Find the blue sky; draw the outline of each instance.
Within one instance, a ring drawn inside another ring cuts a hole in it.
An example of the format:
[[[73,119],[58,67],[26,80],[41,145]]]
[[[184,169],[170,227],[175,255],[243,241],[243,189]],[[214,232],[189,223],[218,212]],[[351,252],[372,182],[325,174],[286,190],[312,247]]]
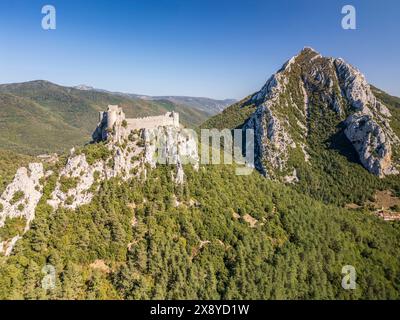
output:
[[[310,46],[327,56],[343,57],[366,74],[368,81],[392,94],[400,96],[400,18],[400,0],[349,0],[345,1],[337,0],[281,0],[277,1],[257,0],[134,0],[127,1],[112,0],[0,0],[0,83],[20,82],[39,79],[44,79],[64,85],[84,84],[110,90],[153,95],[179,95],[206,96],[216,98],[241,98],[261,88],[267,78],[289,58],[297,53],[305,46]],[[57,10],[57,30],[45,32],[41,27],[41,7],[47,4],[53,4]],[[348,3],[357,8],[357,30],[342,30],[341,25],[341,8]]]

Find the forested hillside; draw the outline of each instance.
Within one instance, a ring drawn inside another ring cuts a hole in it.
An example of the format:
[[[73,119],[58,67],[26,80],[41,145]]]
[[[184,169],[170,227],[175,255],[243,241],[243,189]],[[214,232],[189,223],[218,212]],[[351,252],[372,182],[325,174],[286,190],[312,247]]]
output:
[[[321,201],[341,206],[351,203],[355,203],[361,205],[373,197],[376,190],[392,190],[400,197],[400,176],[391,176],[381,179],[371,174],[363,168],[359,161],[358,157],[348,140],[341,131],[341,128],[334,125],[335,115],[333,111],[328,111],[331,118],[324,116],[316,108],[311,110],[310,115],[313,125],[313,130],[308,137],[310,148],[307,149],[310,163],[305,163],[303,153],[295,153],[289,165],[295,165],[299,181],[292,186],[301,193],[305,193]],[[249,96],[238,103],[227,108],[222,113],[207,120],[201,127],[206,128],[216,128],[220,129],[227,128],[241,128],[246,121],[257,108],[249,102]],[[391,96],[372,86],[372,90],[376,97],[388,107],[392,115],[391,125],[396,133],[400,136],[400,98]]]
[[[184,122],[194,124],[202,118],[202,111],[183,111],[169,100],[147,101],[101,92],[60,87],[46,82],[0,86],[0,128],[5,147],[22,152],[35,153],[82,145],[69,154],[65,153],[56,161],[31,166],[17,177],[1,198],[0,215],[4,224],[0,229],[0,299],[400,299],[400,224],[396,221],[386,221],[378,216],[379,207],[374,196],[381,189],[388,199],[387,212],[399,216],[400,176],[396,175],[398,139],[400,124],[400,100],[368,85],[362,74],[342,61],[323,58],[310,48],[306,48],[275,74],[259,92],[240,101],[204,123],[201,128],[253,129],[260,147],[257,151],[260,166],[249,176],[236,176],[235,165],[202,165],[198,156],[200,147],[192,137],[183,135],[182,128],[168,127],[156,129],[168,139],[164,149],[158,150],[148,131],[129,130],[122,115],[116,119],[113,128],[99,128],[108,134],[96,143],[84,146],[97,121],[97,112],[109,104],[120,104],[129,118],[174,110],[180,112]],[[9,183],[17,168],[34,159],[8,152],[0,152],[0,191]],[[347,124],[351,122],[369,157],[378,160],[369,167],[362,160],[359,145],[352,143],[344,128]],[[349,265],[356,269],[356,290],[344,290],[342,268]],[[166,154],[173,151],[174,166],[157,164],[157,151]],[[47,270],[53,270],[54,286],[43,286]],[[364,97],[360,111],[352,99],[353,95]],[[191,166],[182,166],[182,159],[189,156],[193,161]],[[375,172],[371,169],[378,163],[388,166]],[[338,91],[350,88],[347,95]]]
[[[113,179],[103,183],[93,202],[74,211],[61,209],[54,213],[45,202],[55,184],[50,178],[45,187],[45,197],[41,200],[31,229],[17,245],[13,255],[0,261],[0,298],[27,299],[45,298],[60,299],[258,299],[398,299],[400,290],[399,250],[400,240],[399,224],[385,222],[366,212],[345,210],[323,204],[280,184],[269,181],[255,172],[250,176],[236,176],[232,166],[207,166],[196,172],[189,167],[185,168],[188,183],[180,187],[171,180],[170,168],[162,167],[152,170],[146,181],[135,179],[129,182]],[[341,285],[343,265],[352,265],[357,269],[357,290],[344,290]],[[56,270],[56,289],[47,291],[41,288],[42,268],[50,263]]]

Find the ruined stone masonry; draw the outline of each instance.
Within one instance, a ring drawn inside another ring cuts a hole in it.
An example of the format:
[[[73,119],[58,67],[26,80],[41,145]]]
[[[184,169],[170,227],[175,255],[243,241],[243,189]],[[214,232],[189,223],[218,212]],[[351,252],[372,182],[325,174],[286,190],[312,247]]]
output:
[[[179,118],[179,114],[174,112],[169,112],[164,115],[139,118],[126,118],[122,108],[117,105],[109,105],[107,111],[101,112],[99,114],[99,123],[92,137],[95,142],[107,140],[111,135],[117,136],[126,135],[133,131],[143,129],[154,129],[161,127],[172,126],[178,128],[180,127]]]
[[[176,166],[175,173],[171,173],[177,184],[184,183],[183,163],[186,159],[197,168],[198,164],[197,140],[179,125],[179,113],[169,112],[164,115],[133,119],[127,119],[121,107],[114,105],[109,105],[107,111],[100,113],[99,123],[92,136],[94,143],[105,142],[105,146],[111,153],[107,160],[98,159],[95,163],[89,164],[84,153],[78,153],[73,149],[66,165],[59,174],[67,179],[74,179],[76,185],[67,191],[63,190],[60,179],[57,182],[56,187],[48,203],[56,210],[59,206],[71,209],[75,209],[92,201],[95,191],[93,186],[99,187],[96,180],[103,180],[118,176],[124,180],[128,180],[134,177],[138,177],[143,173],[146,177],[146,163],[153,169],[159,164],[171,164]],[[165,158],[165,162],[160,161],[160,154]]]
[[[105,141],[104,147],[108,149],[110,153],[107,159],[98,159],[93,163],[88,163],[85,153],[73,148],[66,164],[58,174],[55,188],[47,202],[54,210],[61,207],[73,210],[85,204],[90,203],[99,187],[100,181],[116,177],[126,180],[136,177],[146,176],[148,165],[153,168],[159,164],[158,153],[166,156],[166,164],[172,164],[176,167],[170,171],[175,183],[180,184],[184,182],[184,174],[183,165],[186,158],[197,169],[199,160],[197,146],[197,140],[186,130],[180,127],[178,113],[170,112],[160,116],[131,119],[126,119],[124,112],[119,106],[109,105],[107,111],[100,113],[100,121],[93,134],[93,143]],[[4,227],[7,218],[17,218],[21,217],[26,219],[26,226],[22,233],[10,239],[0,239],[0,255],[10,256],[15,245],[25,232],[29,230],[30,224],[34,218],[36,208],[43,195],[42,179],[56,173],[50,170],[46,173],[42,163],[36,163],[19,169],[13,181],[0,196],[0,228]],[[59,160],[55,154],[51,156],[43,155],[37,158],[43,162],[54,163]],[[66,180],[74,181],[68,189],[63,188],[63,183]],[[162,137],[162,144],[158,137]]]

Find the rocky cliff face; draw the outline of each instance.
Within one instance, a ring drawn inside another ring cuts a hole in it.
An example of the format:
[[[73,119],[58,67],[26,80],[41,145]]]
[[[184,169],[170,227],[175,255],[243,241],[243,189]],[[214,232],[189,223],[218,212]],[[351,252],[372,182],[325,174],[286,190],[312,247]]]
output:
[[[38,203],[42,196],[43,187],[40,180],[44,177],[43,165],[40,163],[31,163],[28,168],[20,168],[17,172],[13,181],[6,189],[0,198],[0,228],[4,227],[6,219],[24,218],[26,222],[23,232],[26,232],[29,228],[31,222],[35,216],[35,210]],[[13,239],[4,239],[0,244],[0,252],[6,255],[10,254],[15,244],[22,235],[21,233],[17,235],[13,235]]]
[[[128,180],[134,177],[146,177],[148,168],[154,168],[158,165],[163,164],[175,165],[176,169],[172,174],[176,183],[180,184],[184,183],[184,177],[183,164],[191,164],[197,169],[199,160],[196,139],[183,129],[171,126],[139,130],[131,133],[124,129],[122,122],[118,122],[113,131],[103,143],[93,145],[92,148],[102,148],[105,156],[88,162],[86,151],[77,151],[73,149],[65,167],[61,171],[52,198],[47,202],[55,209],[61,206],[67,208],[74,209],[82,205],[90,203],[102,180],[119,177],[124,180]]]
[[[180,184],[184,182],[184,177],[183,164],[191,164],[197,171],[199,167],[199,160],[197,140],[192,131],[171,126],[152,129],[146,129],[142,131],[143,137],[145,143],[144,156],[144,162],[149,164],[153,169],[159,164],[172,164],[176,166],[176,172],[175,181]]]
[[[256,134],[256,167],[266,175],[275,178],[281,177],[283,181],[295,181],[297,177],[293,177],[293,168],[288,164],[299,152],[303,154],[304,161],[308,162],[309,135],[316,132],[316,127],[327,124],[341,127],[348,140],[357,153],[361,164],[370,172],[380,177],[399,173],[399,167],[400,163],[398,153],[400,141],[390,125],[391,117],[390,111],[384,104],[377,100],[363,74],[343,60],[323,57],[311,48],[305,48],[301,53],[291,59],[275,74],[270,78],[262,89],[251,97],[245,104],[255,104],[257,108],[253,115],[244,124],[243,129],[254,129]]]
[[[28,229],[35,216],[35,210],[43,194],[43,181],[52,175],[56,175],[56,182],[55,187],[47,203],[55,209],[61,207],[73,210],[83,205],[90,203],[100,186],[101,181],[112,178],[119,178],[127,180],[137,177],[145,180],[148,170],[162,164],[174,165],[176,170],[171,170],[171,175],[177,184],[184,183],[184,164],[192,164],[197,170],[199,163],[197,141],[191,132],[181,128],[170,126],[131,131],[126,129],[122,120],[118,118],[113,129],[104,136],[105,141],[101,141],[79,149],[72,149],[65,165],[56,172],[51,171],[45,172],[41,163],[30,164],[28,168],[20,168],[13,181],[6,189],[0,199],[0,232],[7,219],[23,218],[27,221],[23,232],[8,239],[0,239],[0,253],[6,255],[10,254],[15,244]]]

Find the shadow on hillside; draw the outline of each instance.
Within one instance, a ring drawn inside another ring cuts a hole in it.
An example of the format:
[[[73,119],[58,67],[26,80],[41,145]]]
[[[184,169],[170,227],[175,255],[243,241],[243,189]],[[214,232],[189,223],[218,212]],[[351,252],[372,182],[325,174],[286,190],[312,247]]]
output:
[[[342,125],[339,125],[339,131],[328,139],[329,147],[330,149],[338,151],[339,154],[345,157],[349,162],[356,163],[362,165],[360,161],[359,157],[356,151],[351,143],[346,136],[344,132],[344,129]]]

